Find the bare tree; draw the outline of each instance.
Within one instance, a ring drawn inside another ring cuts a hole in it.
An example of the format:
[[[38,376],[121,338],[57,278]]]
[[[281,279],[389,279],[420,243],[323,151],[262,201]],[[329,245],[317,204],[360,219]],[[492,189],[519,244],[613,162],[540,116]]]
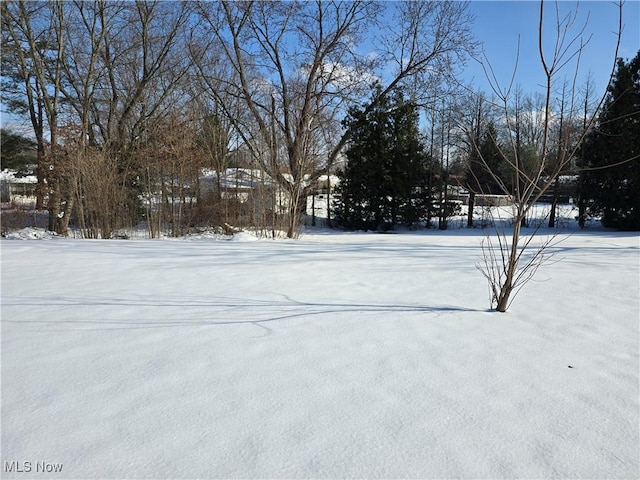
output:
[[[11,79],[22,84],[19,94],[23,95],[38,144],[40,185],[47,185],[49,228],[65,234],[76,202],[82,201],[76,212],[89,212],[94,208],[86,203],[91,197],[83,194],[91,183],[94,192],[97,178],[87,178],[88,186],[81,186],[85,173],[93,177],[92,168],[101,157],[101,168],[109,166],[118,174],[104,173],[102,181],[117,182],[122,195],[106,197],[116,203],[100,205],[111,213],[101,216],[100,228],[105,227],[105,235],[117,227],[118,221],[137,209],[137,194],[132,187],[135,183],[135,151],[144,139],[146,126],[182,100],[170,97],[179,87],[188,69],[188,58],[179,50],[189,15],[188,5],[148,1],[127,2],[99,0],[95,2],[70,1],[66,2],[6,2],[2,4],[3,48],[10,52],[13,64]],[[80,221],[86,225],[98,218],[91,215]],[[64,149],[60,141],[61,133],[65,136]],[[109,218],[112,225],[106,226],[104,218]]]
[[[456,124],[459,135],[456,144],[463,158],[463,186],[469,191],[467,219],[467,228],[474,228],[474,211],[477,205],[481,207],[487,207],[490,199],[476,196],[495,194],[501,192],[507,183],[504,179],[507,172],[500,168],[501,160],[497,126],[500,122],[495,103],[489,100],[483,92],[478,91],[461,97],[456,106]],[[503,180],[504,184],[496,185],[496,178]],[[482,227],[486,226],[486,217],[483,216]]]
[[[142,150],[147,154],[150,150],[143,145],[148,139],[151,126],[176,105],[180,109],[180,100],[172,97],[188,70],[188,63],[179,49],[184,34],[188,12],[185,4],[171,5],[160,2],[115,2],[100,1],[89,3],[79,1],[66,4],[68,21],[65,37],[68,46],[64,59],[64,81],[60,88],[72,113],[68,121],[77,133],[76,141],[78,160],[104,158],[102,166],[114,169],[102,176],[102,181],[116,184],[101,186],[106,190],[120,189],[119,194],[103,198],[99,206],[104,212],[98,228],[103,230],[101,236],[108,236],[126,222],[132,223],[137,212],[140,192],[136,181],[147,162],[155,160],[151,157],[138,155]],[[75,168],[76,184],[83,181],[84,168]],[[86,224],[92,222],[93,216],[80,220]],[[82,210],[86,213],[93,210],[86,204]],[[87,226],[83,231],[92,232],[94,226]],[[92,196],[86,196],[81,199],[85,204]],[[82,192],[86,188],[74,188],[75,193]],[[87,178],[88,182],[95,183],[96,179]]]
[[[319,139],[326,140],[324,124],[344,116],[349,106],[361,101],[373,83],[381,83],[379,99],[401,84],[413,85],[417,93],[428,79],[442,74],[461,58],[466,48],[470,46],[470,19],[462,2],[400,2],[387,5],[371,1],[318,2],[237,2],[204,3],[200,5],[203,36],[212,35],[218,49],[232,68],[232,75],[222,79],[223,91],[242,101],[252,120],[247,123],[234,121],[234,126],[263,169],[288,192],[289,218],[286,236],[296,236],[305,197],[319,176],[327,172],[349,140],[352,132],[344,131],[327,146],[316,144]],[[394,25],[378,31],[372,44],[375,51],[363,53],[359,47],[365,36],[376,25],[383,8],[393,8],[395,12]],[[202,67],[199,74],[208,78],[213,73]],[[269,146],[270,155],[264,155],[263,146]]]
[[[17,62],[15,74],[23,83],[30,118],[38,144],[40,185],[46,184],[48,199],[49,221],[49,229],[65,234],[72,206],[72,199],[63,198],[64,192],[65,174],[58,150],[59,142],[59,122],[63,64],[65,52],[64,33],[66,26],[65,9],[63,3],[53,2],[38,4],[30,2],[19,1],[3,3],[2,8],[2,26],[7,35],[3,35],[3,41]]]
[[[17,19],[25,16],[18,4],[0,3],[2,26],[1,44],[2,56],[2,100],[8,110],[13,112],[26,114],[31,124],[36,141],[37,151],[37,164],[36,209],[40,210],[44,207],[47,196],[45,176],[47,172],[46,157],[47,142],[45,136],[46,122],[40,88],[31,66],[34,61],[28,49],[28,42],[27,35],[33,34],[24,22],[18,23]],[[38,5],[28,14],[33,16],[43,9],[45,5]]]
[[[558,148],[553,156],[551,129],[554,117],[552,105],[555,84],[561,71],[572,61],[579,58],[586,45],[581,36],[584,26],[574,36],[571,31],[577,17],[576,13],[561,17],[556,5],[556,33],[553,51],[548,55],[543,46],[543,29],[545,17],[545,1],[540,1],[538,38],[540,62],[545,79],[539,130],[535,137],[535,163],[527,165],[522,154],[522,129],[520,123],[522,112],[518,101],[514,108],[510,102],[512,96],[510,89],[503,91],[494,85],[494,91],[502,104],[503,114],[510,133],[508,138],[509,152],[503,150],[500,155],[514,173],[514,188],[510,190],[486,161],[482,160],[504,192],[514,196],[514,213],[511,234],[496,225],[496,241],[487,236],[483,245],[484,256],[479,268],[489,283],[492,305],[497,311],[506,312],[514,296],[533,276],[542,263],[549,258],[550,248],[554,243],[555,237],[547,238],[536,247],[532,244],[539,226],[527,237],[521,236],[521,229],[532,207],[555,183],[559,175],[571,164],[582,141],[596,119],[595,111],[585,122],[575,136],[575,143],[569,148]],[[613,58],[617,58],[617,50],[620,40],[622,21],[622,5],[620,1],[618,40]],[[568,93],[571,105],[577,105],[577,90],[574,86]],[[601,108],[605,98],[604,94],[596,107],[596,112]],[[613,64],[611,76],[616,68]]]
[[[548,171],[553,172],[558,161],[563,159],[572,148],[577,140],[576,136],[580,134],[582,120],[579,116],[580,102],[576,102],[576,98],[568,95],[569,89],[575,90],[575,77],[571,87],[568,82],[564,82],[555,103],[556,117],[551,127],[551,146]],[[549,228],[555,228],[559,200],[563,177],[576,172],[575,158],[571,158],[564,167],[560,169],[554,180],[547,197],[551,204],[548,223]]]
[[[62,148],[66,161],[71,193],[75,201],[75,210],[80,234],[85,238],[110,238],[115,232],[115,226],[120,223],[116,217],[122,212],[112,207],[123,202],[122,191],[119,187],[119,175],[117,166],[114,158],[107,155],[105,151],[94,147],[76,143],[78,138],[77,131],[67,136],[64,129],[62,133],[65,138],[65,142]]]

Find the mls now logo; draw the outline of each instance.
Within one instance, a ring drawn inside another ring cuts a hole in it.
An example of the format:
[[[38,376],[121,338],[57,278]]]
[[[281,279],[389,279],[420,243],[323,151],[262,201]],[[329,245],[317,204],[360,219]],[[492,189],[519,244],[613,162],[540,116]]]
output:
[[[31,472],[44,473],[57,473],[62,471],[63,465],[62,463],[51,463],[42,461],[36,462],[25,461],[21,462],[15,461],[4,461],[3,470],[6,473],[27,473]]]

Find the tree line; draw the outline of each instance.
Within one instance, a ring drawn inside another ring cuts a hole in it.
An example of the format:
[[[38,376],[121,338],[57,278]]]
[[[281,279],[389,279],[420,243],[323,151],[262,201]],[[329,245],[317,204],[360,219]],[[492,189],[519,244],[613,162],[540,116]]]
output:
[[[201,215],[223,215],[211,221],[222,222],[244,203],[231,198],[205,200],[200,192],[199,173],[203,167],[222,173],[229,165],[264,173],[270,181],[259,181],[270,200],[259,203],[271,211],[261,215],[265,228],[282,229],[289,237],[296,236],[305,197],[320,176],[330,171],[353,133],[339,124],[344,113],[370,91],[374,79],[385,77],[377,98],[382,99],[398,86],[410,83],[416,91],[425,91],[454,65],[458,65],[473,46],[471,20],[463,2],[409,2],[390,5],[372,1],[336,2],[217,2],[103,1],[33,2],[2,2],[2,42],[3,104],[29,118],[37,145],[38,208],[48,208],[50,229],[65,234],[72,218],[86,236],[108,237],[120,227],[134,225],[142,217],[150,225],[174,225],[176,233]],[[379,27],[392,17],[392,29]],[[253,216],[253,212],[235,212],[236,216]]]
[[[457,205],[447,197],[453,185],[468,193],[468,227],[474,227],[474,207],[477,195],[506,195],[516,206],[522,227],[530,224],[526,211],[535,203],[542,200],[550,204],[548,226],[555,227],[558,204],[574,200],[578,207],[577,221],[583,228],[588,217],[600,217],[605,226],[628,230],[640,230],[640,101],[640,51],[633,60],[618,59],[600,115],[593,117],[598,103],[591,81],[577,89],[564,82],[548,104],[545,95],[528,95],[517,91],[510,101],[502,105],[480,93],[471,96],[449,97],[448,101],[430,106],[426,131],[419,131],[418,104],[397,91],[364,115],[363,109],[352,109],[344,122],[358,133],[346,149],[346,165],[340,171],[339,199],[336,203],[336,221],[344,227],[359,229],[387,229],[396,226],[430,225],[436,217],[438,228],[446,228],[447,220]]]
[[[342,181],[333,220],[348,228],[390,228],[396,225],[429,225],[434,218],[443,229],[456,204],[448,198],[454,183],[469,191],[471,208],[477,193],[508,194],[519,207],[518,218],[525,224],[530,205],[545,195],[557,203],[561,176],[579,175],[580,219],[602,212],[604,220],[616,215],[637,221],[637,153],[629,149],[637,138],[637,111],[628,89],[638,89],[637,61],[619,63],[617,72],[630,77],[613,84],[604,112],[611,112],[628,101],[629,107],[593,123],[593,114],[601,110],[592,85],[556,81],[558,65],[548,62],[548,90],[538,96],[516,90],[488,95],[458,84],[455,76],[479,47],[472,34],[474,22],[464,2],[306,1],[302,2],[14,1],[2,2],[2,94],[5,107],[28,118],[33,131],[37,161],[37,208],[49,210],[49,229],[65,234],[73,223],[85,237],[106,238],[143,220],[153,238],[168,229],[175,236],[196,225],[252,226],[266,233],[296,237],[308,195],[315,190],[321,177],[339,172]],[[618,116],[627,122],[614,136],[608,128],[616,128]],[[210,171],[213,186],[204,184],[202,171]],[[606,220],[609,225],[630,228],[625,222]],[[618,172],[600,167],[621,162]],[[609,196],[624,205],[607,206]],[[231,167],[243,175],[225,175]]]

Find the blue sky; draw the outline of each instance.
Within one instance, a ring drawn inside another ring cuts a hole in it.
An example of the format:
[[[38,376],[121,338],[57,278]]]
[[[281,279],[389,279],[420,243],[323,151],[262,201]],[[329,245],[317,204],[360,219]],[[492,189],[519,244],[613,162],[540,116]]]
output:
[[[542,90],[541,84],[544,80],[538,54],[538,26],[539,2],[531,0],[518,0],[491,1],[471,0],[469,8],[476,18],[474,32],[477,40],[483,43],[486,55],[496,73],[500,87],[506,87],[511,79],[517,55],[518,36],[520,38],[520,51],[516,82],[526,94]],[[576,35],[587,19],[588,24],[583,35],[585,39],[592,36],[582,56],[579,80],[579,85],[583,84],[589,72],[593,77],[598,94],[605,91],[611,69],[616,39],[614,32],[618,26],[618,9],[612,0],[583,1],[579,2],[563,0],[557,3],[562,15],[577,8],[578,16],[572,31]],[[628,59],[634,57],[640,48],[640,0],[626,0],[623,12],[624,31],[619,56]],[[466,83],[471,83],[475,89],[491,93],[482,68],[471,59],[461,78]],[[554,27],[556,2],[548,1],[545,5],[547,25],[545,38],[547,43],[555,37]],[[12,123],[18,120],[2,111],[0,115],[0,124]],[[573,74],[572,68],[565,68],[559,76],[571,78]]]
[[[540,86],[544,79],[538,52],[538,27],[540,3],[536,1],[488,1],[472,0],[469,8],[476,17],[474,32],[478,40],[483,42],[485,52],[495,71],[501,87],[507,86],[512,76],[517,54],[518,36],[520,36],[520,51],[516,81],[527,94],[542,90]],[[588,19],[588,24],[583,35],[585,39],[593,35],[581,59],[579,83],[584,83],[588,73],[592,74],[598,92],[603,92],[607,84],[615,48],[616,37],[613,32],[618,29],[618,9],[613,1],[561,1],[557,4],[562,15],[577,8],[578,16],[572,31],[576,35]],[[640,0],[628,0],[623,9],[623,36],[619,56],[628,59],[634,57],[640,48]],[[556,2],[545,2],[545,44],[549,45],[555,39]],[[488,92],[489,88],[482,67],[471,61],[463,76],[468,82],[472,79],[475,87]],[[560,77],[572,78],[574,69],[567,68],[560,72]]]

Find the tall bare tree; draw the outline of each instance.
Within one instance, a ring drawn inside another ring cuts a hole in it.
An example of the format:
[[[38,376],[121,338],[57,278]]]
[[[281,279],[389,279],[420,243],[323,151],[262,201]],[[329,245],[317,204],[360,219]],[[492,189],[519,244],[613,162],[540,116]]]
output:
[[[315,181],[334,163],[350,138],[351,132],[343,131],[327,145],[317,144],[318,140],[326,141],[326,123],[335,122],[346,113],[348,107],[367,97],[374,83],[381,84],[379,99],[401,84],[413,85],[415,92],[426,93],[422,88],[429,79],[441,74],[463,57],[465,49],[471,46],[470,33],[471,22],[463,2],[400,2],[389,4],[361,0],[328,2],[318,0],[311,2],[235,2],[201,3],[200,10],[202,37],[210,36],[216,41],[210,48],[217,48],[232,68],[232,75],[222,79],[223,91],[242,101],[251,119],[250,123],[235,122],[234,126],[267,173],[289,193],[289,219],[286,236],[296,236],[304,199]],[[389,8],[395,16],[392,27],[374,31],[374,27]],[[199,71],[204,77],[214,74],[203,67]],[[272,156],[264,155],[263,145],[269,145]],[[365,32],[375,39],[367,45]]]
[[[107,236],[137,211],[139,193],[135,184],[143,163],[155,160],[147,156],[140,157],[136,152],[149,151],[143,144],[149,136],[149,130],[168,109],[180,108],[180,100],[172,97],[188,70],[188,63],[179,49],[183,42],[188,13],[186,4],[167,4],[160,2],[138,1],[134,3],[98,1],[90,3],[78,1],[66,4],[68,21],[65,37],[68,46],[64,60],[64,81],[60,88],[73,112],[69,120],[78,136],[75,143],[78,167],[83,163],[84,150],[88,149],[88,159],[103,158],[102,166],[114,169],[101,177],[104,182],[117,182],[110,186],[104,185],[103,189],[110,191],[119,190],[119,194],[106,197],[96,206],[86,204],[93,197],[85,195],[79,198],[85,213],[97,208],[105,210],[99,217],[110,221],[100,221],[101,235]],[[75,183],[82,182],[85,168],[75,168]],[[75,188],[75,192],[83,192],[85,188]],[[90,222],[92,218],[85,218],[83,222]],[[96,179],[86,179],[95,183]]]
[[[66,234],[66,226],[71,211],[72,203],[70,199],[63,198],[63,189],[65,173],[58,154],[60,105],[63,67],[65,54],[64,31],[66,27],[65,8],[61,2],[39,3],[20,1],[2,3],[3,49],[7,49],[15,62],[13,74],[15,79],[22,83],[28,111],[38,146],[39,160],[39,178],[41,187],[46,184],[46,193],[48,197],[49,229]]]

